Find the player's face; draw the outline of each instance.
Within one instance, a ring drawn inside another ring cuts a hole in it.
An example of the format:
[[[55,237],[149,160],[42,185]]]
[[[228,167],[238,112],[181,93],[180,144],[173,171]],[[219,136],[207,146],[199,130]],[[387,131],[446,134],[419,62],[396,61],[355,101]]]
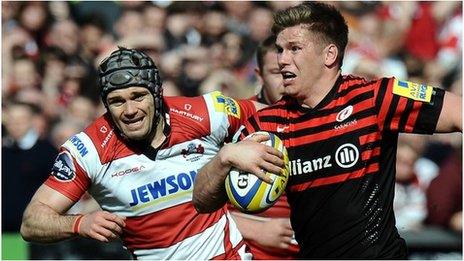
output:
[[[120,131],[128,138],[134,140],[143,140],[147,138],[153,128],[155,111],[153,95],[149,91],[149,90],[143,87],[130,87],[127,88],[115,90],[109,93],[107,97],[108,109],[114,122]]]
[[[307,96],[307,90],[312,88],[314,84],[321,76],[324,69],[324,62],[322,50],[319,44],[316,44],[315,34],[309,32],[302,24],[286,28],[277,35],[276,43],[278,51],[278,62],[283,78],[283,85],[286,94],[297,98]]]
[[[263,66],[262,71],[258,71],[258,75],[261,79],[263,83],[263,87],[265,90],[266,97],[269,101],[272,104],[279,100],[282,96],[284,92],[283,81],[282,75],[280,71],[279,66],[277,62],[277,52],[270,50],[263,57]]]

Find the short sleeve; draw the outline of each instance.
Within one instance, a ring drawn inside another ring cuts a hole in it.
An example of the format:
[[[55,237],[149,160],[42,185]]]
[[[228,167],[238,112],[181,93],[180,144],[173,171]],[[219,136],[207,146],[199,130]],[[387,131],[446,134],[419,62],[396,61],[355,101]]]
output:
[[[229,124],[227,137],[231,137],[248,118],[256,112],[255,106],[252,101],[248,100],[236,100],[230,97],[224,95],[220,92],[213,92],[211,94],[215,111],[222,112],[227,115],[228,120]],[[226,141],[230,140],[230,138],[226,138]]]
[[[78,201],[85,192],[89,187],[90,183],[90,179],[86,173],[79,165],[72,155],[66,148],[62,147],[57,157],[54,162],[50,175],[45,182],[46,185],[62,194],[67,197],[74,202]]]
[[[430,86],[407,81],[403,81],[393,78],[384,78],[378,82],[375,92],[375,105],[378,112],[378,124],[381,131],[386,132],[392,132],[396,133],[400,132],[424,134],[433,134],[436,128],[443,104],[444,94],[444,90]]]

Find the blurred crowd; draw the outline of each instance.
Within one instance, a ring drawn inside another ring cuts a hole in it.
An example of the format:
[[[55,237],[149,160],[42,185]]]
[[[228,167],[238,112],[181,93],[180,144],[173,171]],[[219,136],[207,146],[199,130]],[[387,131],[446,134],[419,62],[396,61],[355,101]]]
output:
[[[2,228],[4,232],[18,232],[22,212],[33,193],[46,178],[59,147],[67,138],[81,130],[105,110],[99,99],[96,67],[117,45],[143,50],[154,59],[160,70],[165,96],[179,95],[193,96],[216,90],[236,98],[248,98],[257,93],[260,87],[254,73],[256,65],[255,52],[257,45],[269,35],[273,12],[296,4],[291,1],[251,2],[247,1],[233,2],[129,1],[11,2],[2,1]],[[460,95],[462,91],[462,2],[392,2],[376,1],[344,2],[332,2],[342,11],[350,27],[349,41],[342,69],[344,74],[352,73],[371,79],[384,76],[394,76],[398,78],[440,87]],[[426,136],[412,135],[399,137],[395,209],[398,230],[417,230],[432,224],[461,233],[462,227],[462,134]]]

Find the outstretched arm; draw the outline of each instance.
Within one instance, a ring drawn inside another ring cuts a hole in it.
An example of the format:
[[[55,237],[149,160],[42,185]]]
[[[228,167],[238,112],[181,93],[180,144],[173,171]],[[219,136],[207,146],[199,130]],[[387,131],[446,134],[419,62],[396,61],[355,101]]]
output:
[[[203,213],[215,211],[224,205],[227,200],[224,184],[225,179],[232,167],[251,173],[255,175],[266,182],[271,183],[272,181],[269,177],[265,175],[266,171],[280,175],[284,165],[283,156],[281,152],[269,146],[259,143],[270,138],[265,135],[257,135],[236,143],[232,143],[225,145],[211,161],[201,168],[196,177],[193,192],[193,203],[198,212]]]
[[[74,202],[46,185],[42,185],[36,192],[24,213],[20,232],[24,240],[43,243],[48,243],[55,242],[70,238],[78,235],[81,236],[95,239],[103,242],[107,242],[118,237],[122,233],[125,218],[105,211],[98,211],[83,215],[70,215],[64,214],[74,203]]]
[[[446,92],[444,97],[443,106],[438,122],[435,132],[439,133],[448,132],[455,132],[459,131],[462,132],[462,97],[459,96],[450,92]]]

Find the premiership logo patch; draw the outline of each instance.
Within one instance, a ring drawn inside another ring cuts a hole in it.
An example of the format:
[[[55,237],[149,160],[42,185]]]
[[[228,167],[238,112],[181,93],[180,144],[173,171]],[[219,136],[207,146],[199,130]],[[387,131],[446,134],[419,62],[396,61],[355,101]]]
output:
[[[58,181],[64,182],[68,182],[73,181],[76,175],[75,169],[71,155],[66,151],[64,151],[60,153],[59,154],[56,159],[52,168],[51,173]]]
[[[213,96],[215,110],[219,112],[223,112],[236,118],[240,118],[240,108],[237,102],[233,99],[229,97],[223,95],[219,92],[215,92],[212,94]]]
[[[409,98],[418,101],[426,102],[430,103],[433,91],[433,87],[421,84],[411,82],[407,81],[403,81],[395,79],[393,85],[393,93],[397,95]]]

